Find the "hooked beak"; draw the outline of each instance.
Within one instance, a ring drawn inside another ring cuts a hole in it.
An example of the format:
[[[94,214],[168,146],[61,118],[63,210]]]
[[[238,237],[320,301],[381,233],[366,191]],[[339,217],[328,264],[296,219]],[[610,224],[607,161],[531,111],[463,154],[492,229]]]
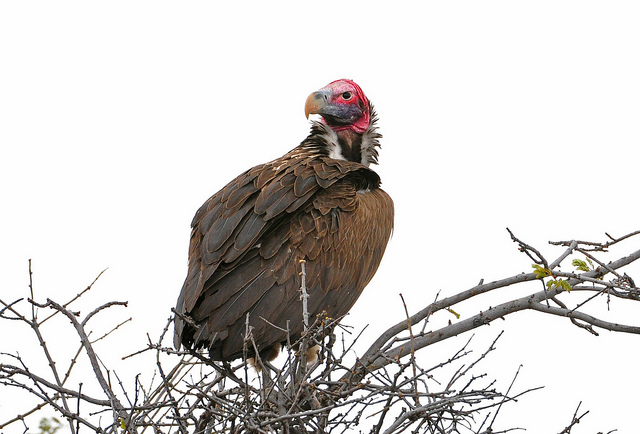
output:
[[[305,115],[308,120],[310,114],[322,114],[323,110],[329,103],[329,98],[332,94],[332,91],[328,89],[322,89],[311,94],[307,99],[305,105]]]

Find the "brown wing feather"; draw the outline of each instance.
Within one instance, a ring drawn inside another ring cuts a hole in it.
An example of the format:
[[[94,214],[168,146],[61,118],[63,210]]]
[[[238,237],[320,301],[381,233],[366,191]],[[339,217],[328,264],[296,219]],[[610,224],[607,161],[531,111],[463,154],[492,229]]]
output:
[[[194,218],[189,257],[189,271],[178,301],[174,344],[208,346],[213,359],[234,359],[242,354],[245,320],[248,313],[255,342],[261,350],[285,340],[287,335],[270,324],[286,329],[288,319],[293,339],[301,333],[301,307],[297,297],[300,284],[299,259],[307,260],[307,279],[313,315],[325,310],[333,317],[343,316],[353,304],[377,268],[390,235],[393,222],[393,205],[389,196],[377,187],[379,181],[375,173],[356,163],[320,158],[310,159],[292,152],[279,160],[253,168],[241,175],[212,197],[203,205]],[[188,315],[199,325],[197,330],[181,321],[180,315]]]
[[[310,298],[308,308],[312,317],[325,311],[329,317],[339,318],[348,312],[377,270],[393,227],[393,203],[386,193],[378,189],[363,193],[359,193],[346,181],[335,189],[342,192],[343,196],[336,196],[333,187],[322,192],[310,209],[306,209],[292,217],[290,227],[299,229],[302,235],[299,239],[294,233],[289,242],[285,243],[279,251],[280,258],[275,261],[264,260],[263,266],[267,269],[278,260],[286,263],[273,273],[274,283],[270,290],[263,293],[260,299],[247,310],[254,340],[260,349],[265,349],[275,344],[286,340],[287,336],[282,330],[288,327],[292,341],[297,339],[302,331],[302,307],[299,299],[300,277],[299,259],[306,259],[307,287]],[[230,328],[228,338],[224,341],[219,357],[224,358],[234,358],[242,354],[243,337],[245,332],[245,314]],[[315,207],[320,204],[331,209],[337,214],[340,227],[359,228],[358,230],[339,230],[331,234],[323,229],[331,219],[330,213],[322,214]],[[305,235],[302,221],[308,220],[308,215],[315,215],[315,227]],[[340,267],[335,264],[339,256],[345,257]],[[347,252],[336,249],[336,245],[349,247]],[[346,212],[339,204],[350,204]]]

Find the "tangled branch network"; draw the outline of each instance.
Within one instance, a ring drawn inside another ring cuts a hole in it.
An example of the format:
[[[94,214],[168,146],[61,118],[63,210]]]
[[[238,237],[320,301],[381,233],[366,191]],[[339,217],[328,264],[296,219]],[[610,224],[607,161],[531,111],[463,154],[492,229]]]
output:
[[[604,243],[577,240],[550,242],[562,252],[550,262],[539,250],[509,233],[519,251],[530,259],[533,271],[478,285],[433,302],[412,313],[405,304],[405,316],[377,337],[361,355],[353,350],[361,336],[340,321],[344,319],[321,314],[312,319],[305,308],[308,298],[304,282],[304,263],[300,264],[302,277],[300,319],[305,331],[298,341],[287,341],[282,355],[272,363],[247,356],[256,353],[248,320],[244,336],[246,357],[234,362],[215,362],[199,351],[177,351],[165,343],[172,321],[171,317],[157,338],[124,359],[140,358],[155,375],[147,384],[139,377],[121,380],[115,368],[106,368],[97,352],[95,343],[118,333],[128,320],[118,323],[100,337],[92,340],[91,321],[96,317],[128,303],[115,301],[100,305],[83,318],[72,307],[95,288],[98,278],[71,300],[63,304],[50,299],[38,303],[31,280],[28,297],[10,301],[0,299],[0,321],[30,328],[42,355],[26,357],[13,348],[0,348],[0,385],[12,388],[25,402],[25,410],[16,415],[0,415],[0,429],[21,424],[25,433],[38,411],[49,407],[67,422],[70,433],[77,434],[83,427],[97,432],[208,433],[219,432],[292,433],[366,431],[373,433],[425,432],[500,433],[518,428],[498,428],[502,409],[533,389],[515,392],[516,372],[507,390],[499,390],[483,369],[483,362],[494,355],[499,337],[478,355],[470,348],[470,340],[443,361],[426,365],[418,354],[426,347],[477,328],[514,313],[530,310],[566,318],[568,323],[595,335],[602,329],[640,335],[640,326],[608,321],[586,310],[592,304],[616,298],[630,303],[640,300],[640,292],[631,276],[621,270],[640,258],[640,249],[610,261],[603,259],[611,250],[633,242],[640,231],[617,238],[608,235]],[[431,320],[440,312],[456,313],[454,307],[470,299],[481,300],[482,296],[503,287],[540,281],[537,290],[433,329]],[[63,349],[50,347],[46,335],[62,332],[48,328],[55,318],[65,318],[68,325],[66,342],[78,342],[66,358],[54,359]],[[562,433],[568,433],[588,412],[579,413],[579,407]],[[566,293],[581,294],[580,302],[569,308]],[[80,371],[83,359],[88,370]]]

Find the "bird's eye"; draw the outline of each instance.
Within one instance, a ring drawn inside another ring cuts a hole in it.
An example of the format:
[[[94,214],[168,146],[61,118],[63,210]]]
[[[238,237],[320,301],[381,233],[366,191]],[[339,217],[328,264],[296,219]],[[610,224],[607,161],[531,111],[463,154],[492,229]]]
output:
[[[352,97],[352,93],[350,92],[345,92],[342,94],[342,98],[345,100],[350,100]]]

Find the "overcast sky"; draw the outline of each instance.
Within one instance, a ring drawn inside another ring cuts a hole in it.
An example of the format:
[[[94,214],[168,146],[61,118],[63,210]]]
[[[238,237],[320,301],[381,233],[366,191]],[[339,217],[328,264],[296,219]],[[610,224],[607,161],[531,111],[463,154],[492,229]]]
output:
[[[380,269],[346,321],[358,329],[371,323],[362,340],[366,343],[404,316],[400,292],[414,311],[432,301],[439,290],[444,297],[486,281],[531,271],[530,260],[518,252],[505,227],[553,259],[563,250],[549,246],[546,241],[572,238],[605,241],[605,231],[617,237],[639,229],[638,172],[640,133],[640,5],[633,1],[579,1],[319,2],[179,2],[121,1],[99,2],[1,2],[0,15],[0,298],[7,301],[28,296],[27,260],[32,257],[36,297],[64,302],[86,287],[102,269],[108,268],[86,302],[88,310],[107,300],[129,300],[129,306],[105,313],[101,319],[110,325],[132,316],[133,320],[100,345],[106,363],[118,364],[118,358],[146,345],[146,333],[157,337],[169,316],[185,276],[190,221],[198,206],[240,172],[286,153],[304,139],[310,128],[302,107],[308,94],[339,78],[350,78],[359,83],[378,111],[383,139],[377,171],[396,205],[395,231]],[[503,410],[500,427],[521,426],[532,432],[560,432],[568,423],[578,402],[590,412],[576,434],[618,429],[619,434],[637,432],[638,336],[604,332],[597,338],[561,319],[523,313],[475,331],[478,353],[503,329],[507,331],[484,369],[507,384],[522,363],[519,390],[542,385],[547,386]],[[509,289],[457,309],[465,318],[497,303],[540,288]],[[604,299],[595,302],[607,318],[638,325],[638,310],[613,299],[607,314]],[[3,330],[1,352],[26,347],[31,334]],[[469,337],[426,349],[430,357],[447,357]],[[603,258],[615,259],[640,248],[640,240],[631,239]],[[64,321],[50,340],[68,342],[74,334]],[[0,390],[0,422],[16,413]],[[564,301],[575,306],[573,293]]]

